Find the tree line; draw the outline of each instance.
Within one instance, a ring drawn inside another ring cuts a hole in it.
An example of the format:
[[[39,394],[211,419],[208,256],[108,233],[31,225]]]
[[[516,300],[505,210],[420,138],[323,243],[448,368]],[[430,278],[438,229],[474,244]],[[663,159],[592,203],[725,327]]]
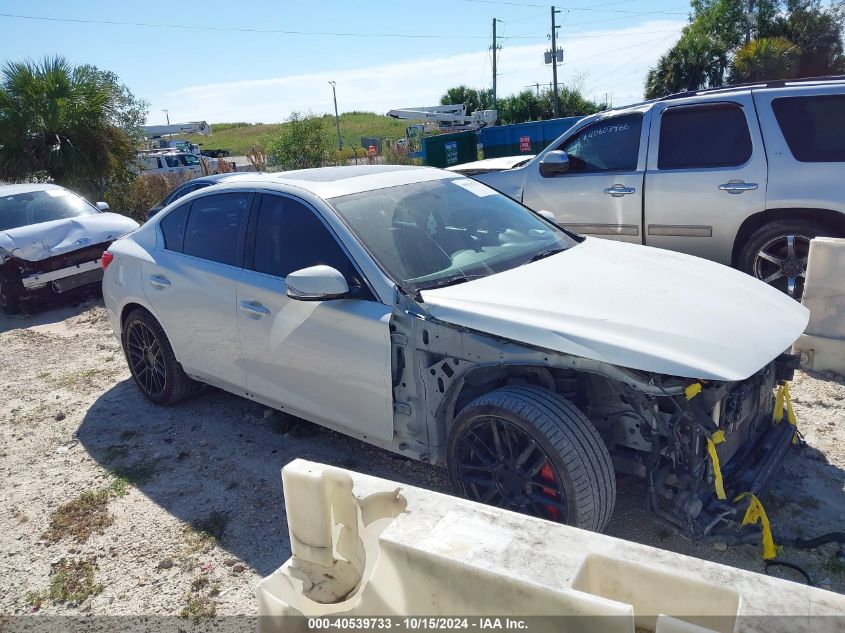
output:
[[[549,87],[536,90],[524,90],[516,94],[498,98],[496,104],[499,124],[519,123],[529,121],[546,120],[554,118],[553,99],[553,92]],[[441,105],[465,103],[468,114],[477,110],[493,109],[492,89],[477,89],[461,85],[449,89],[442,95],[440,101]],[[606,105],[596,103],[583,96],[576,86],[558,86],[559,116],[563,117],[588,115],[606,109]]]
[[[646,98],[656,98],[674,93],[724,85],[775,79],[788,79],[845,73],[845,56],[843,52],[842,30],[845,23],[845,0],[835,0],[824,6],[820,0],[730,0],[692,0],[690,20],[675,45],[663,55],[647,75],[644,91]]]

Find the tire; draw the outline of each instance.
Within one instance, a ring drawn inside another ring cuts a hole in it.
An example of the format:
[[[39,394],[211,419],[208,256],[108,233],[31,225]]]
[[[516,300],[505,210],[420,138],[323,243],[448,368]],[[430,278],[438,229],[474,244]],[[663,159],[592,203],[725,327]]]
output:
[[[737,263],[739,269],[773,286],[799,301],[803,293],[806,270],[806,262],[810,240],[821,235],[831,235],[835,233],[822,223],[816,221],[795,218],[770,222],[757,229],[749,238],[740,250]],[[789,247],[790,238],[792,243],[791,257]]]
[[[121,340],[127,362],[134,381],[146,398],[157,405],[172,405],[189,396],[196,390],[198,384],[186,375],[181,365],[177,360],[170,344],[158,321],[146,310],[138,308],[132,311],[126,318],[123,325]]]
[[[19,312],[21,307],[19,282],[6,278],[0,277],[0,307],[8,314],[15,314]]]
[[[450,480],[456,493],[474,500],[593,531],[601,531],[606,527],[615,505],[616,485],[613,467],[607,447],[590,421],[569,401],[555,393],[534,386],[515,386],[498,389],[477,398],[460,411],[451,428],[447,445],[447,462]],[[492,429],[498,427],[498,450]]]

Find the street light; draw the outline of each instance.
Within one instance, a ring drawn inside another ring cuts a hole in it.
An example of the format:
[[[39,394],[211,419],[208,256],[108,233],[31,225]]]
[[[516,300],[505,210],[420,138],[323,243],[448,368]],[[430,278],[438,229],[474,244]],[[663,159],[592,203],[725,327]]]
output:
[[[169,110],[166,109],[162,109],[162,110],[166,115],[167,125],[170,125],[169,116]]]
[[[336,81],[328,81],[329,84],[331,84],[333,92],[334,107],[335,111],[336,127],[338,145],[338,149],[342,151],[342,140],[340,131],[338,109],[337,110],[336,87]]]

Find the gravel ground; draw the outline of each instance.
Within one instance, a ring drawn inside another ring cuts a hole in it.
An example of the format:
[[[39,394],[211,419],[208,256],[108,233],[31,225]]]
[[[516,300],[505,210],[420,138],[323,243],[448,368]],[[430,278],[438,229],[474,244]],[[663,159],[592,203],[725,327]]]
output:
[[[439,469],[409,461],[327,430],[294,420],[243,399],[212,389],[169,409],[150,405],[135,388],[99,300],[77,306],[53,310],[31,317],[0,316],[0,401],[0,615],[31,613],[135,615],[255,615],[255,584],[282,564],[290,555],[279,471],[290,460],[301,457],[444,492],[449,490],[445,474]],[[792,389],[797,416],[808,446],[793,451],[763,502],[776,529],[807,536],[843,529],[845,522],[845,380],[836,376],[798,373]],[[764,571],[758,545],[725,547],[687,542],[644,509],[644,488],[637,480],[620,480],[617,507],[608,531],[612,535],[755,571]],[[784,550],[783,558],[804,565],[818,585],[845,593],[845,563],[836,558],[835,544],[810,551]],[[81,532],[68,532],[62,520],[75,506],[59,508],[81,497],[97,508],[96,521]],[[92,572],[77,585],[78,595],[60,595],[62,572],[70,568]]]

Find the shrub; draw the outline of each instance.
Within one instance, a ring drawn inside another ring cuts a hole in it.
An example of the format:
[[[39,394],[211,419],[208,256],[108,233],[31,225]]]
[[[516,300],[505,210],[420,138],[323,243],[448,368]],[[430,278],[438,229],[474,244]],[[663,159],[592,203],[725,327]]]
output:
[[[147,211],[161,201],[172,189],[191,178],[174,174],[142,174],[113,184],[106,193],[105,200],[113,211],[126,215],[140,222],[145,221]]]
[[[336,153],[324,128],[324,119],[311,113],[303,114],[294,112],[286,121],[277,134],[269,137],[265,141],[267,165],[279,167],[286,170],[312,168],[336,164]]]

